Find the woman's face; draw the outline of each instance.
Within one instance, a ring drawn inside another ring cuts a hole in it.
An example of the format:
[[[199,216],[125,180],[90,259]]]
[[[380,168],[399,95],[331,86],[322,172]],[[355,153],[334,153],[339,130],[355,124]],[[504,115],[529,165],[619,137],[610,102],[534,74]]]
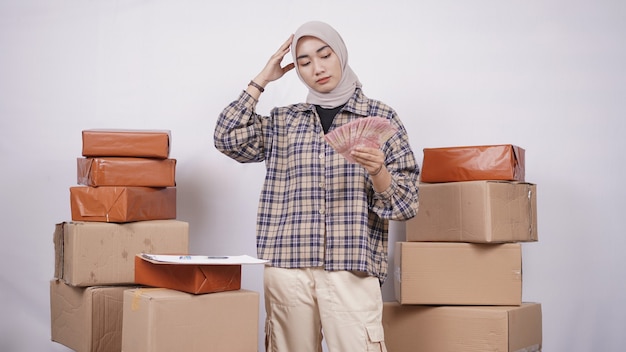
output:
[[[318,92],[323,93],[331,92],[340,82],[342,75],[341,64],[339,58],[331,48],[323,41],[315,37],[309,36],[304,36],[298,40],[296,47],[296,66],[301,77],[310,88]]]

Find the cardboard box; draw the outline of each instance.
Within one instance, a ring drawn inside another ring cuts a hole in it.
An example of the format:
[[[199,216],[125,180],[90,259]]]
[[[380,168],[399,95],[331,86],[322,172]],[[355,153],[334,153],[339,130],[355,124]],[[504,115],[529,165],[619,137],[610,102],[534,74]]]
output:
[[[198,352],[249,352],[258,350],[259,310],[259,293],[251,291],[242,290],[196,295],[175,290],[147,289],[127,290],[124,294],[124,303],[122,345],[122,352],[170,352],[175,351]]]
[[[524,303],[520,306],[417,306],[401,305],[396,302],[385,302],[383,307],[383,323],[386,347],[389,352],[412,352],[417,351],[440,352],[481,352],[490,351],[513,352],[537,352],[542,350],[542,316],[541,305],[537,303]]]
[[[420,207],[416,216],[405,222],[407,241],[470,242],[481,243],[524,242],[538,241],[537,222],[536,184],[499,181],[468,181],[464,182],[438,183],[434,184],[420,183],[419,187]]]
[[[77,183],[82,185],[91,186],[134,186],[157,187],[175,187],[176,159],[170,159],[139,158],[119,157],[100,157],[98,158],[77,158]]]
[[[525,150],[515,145],[507,144],[503,145],[466,146],[437,148],[423,148],[423,160],[420,181],[425,182],[452,182],[482,180],[503,180],[524,182],[525,178]]]
[[[135,258],[135,282],[149,286],[173,289],[195,294],[219,292],[237,290],[241,289],[241,265],[210,265],[167,263],[150,260],[138,254]]]
[[[90,129],[82,131],[82,155],[88,157],[143,157],[164,159],[169,157],[171,140],[171,132],[168,130],[142,130],[120,129]]]
[[[122,332],[123,292],[128,289],[138,288],[135,286],[94,286],[86,288],[70,286],[58,280],[51,280],[50,286],[51,339],[78,352],[101,352],[120,351],[122,343]]]
[[[396,300],[402,304],[443,305],[520,305],[522,296],[522,262],[521,243],[491,244],[480,244],[445,242],[397,242],[394,261],[394,283]]]
[[[189,244],[189,223],[176,220],[156,220],[121,224],[98,222],[68,222],[60,223],[55,226],[54,238],[55,254],[55,278],[74,286],[112,285],[131,284],[135,282],[134,259],[136,254],[144,252],[154,252],[175,254],[188,253]]]
[[[143,187],[128,187],[106,186],[99,187],[77,186],[70,188],[70,197],[72,220],[77,221],[114,222],[118,223],[151,220],[167,220],[176,218],[176,187],[161,188]]]

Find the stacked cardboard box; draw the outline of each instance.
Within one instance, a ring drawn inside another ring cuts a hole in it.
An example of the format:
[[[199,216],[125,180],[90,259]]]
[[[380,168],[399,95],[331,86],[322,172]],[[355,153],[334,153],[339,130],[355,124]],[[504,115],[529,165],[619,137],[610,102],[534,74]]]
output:
[[[541,351],[541,304],[522,301],[522,242],[537,242],[536,184],[525,182],[525,150],[513,145],[492,145],[425,149],[420,186],[420,208],[416,217],[406,222],[406,242],[397,243],[393,274],[396,302],[385,302],[383,317],[388,351],[395,352],[420,350],[429,351]]]
[[[241,289],[241,264],[223,263],[236,257],[209,257],[196,255],[176,256],[142,254],[135,256],[135,281],[155,288],[128,290],[124,293],[123,308],[122,350],[128,352],[155,352],[182,351],[201,352],[236,351],[256,351],[258,340],[259,301],[260,296],[257,292]],[[213,260],[224,260],[220,263],[207,264]]]
[[[171,132],[147,130],[84,130],[82,157],[77,159],[77,182],[80,186],[70,188],[71,221],[57,224],[54,233],[55,257],[55,278],[50,283],[52,340],[78,351],[140,351],[144,352],[184,350],[191,351],[248,351],[257,349],[259,293],[240,289],[241,266],[217,266],[209,267],[157,265],[153,267],[142,260],[142,253],[189,256],[189,224],[176,219],[175,159],[169,159]],[[205,290],[190,291],[184,288],[198,286]],[[189,293],[219,292],[213,295],[200,295]]]
[[[256,351],[258,346],[259,293],[243,289],[203,294],[194,294],[171,289],[157,288],[144,288],[124,291],[123,307],[122,352],[164,352],[179,351],[202,352],[220,352],[224,351],[241,352]]]
[[[72,220],[56,224],[54,234],[55,260],[55,274],[50,283],[51,315],[51,339],[77,351],[121,351],[123,300],[124,290],[139,288],[134,279],[134,254],[148,251],[164,253],[188,253],[188,226],[186,222],[176,220],[175,159],[169,159],[170,131],[126,130],[84,130],[82,134],[82,157],[77,159],[77,183],[82,186],[70,187],[70,204]]]
[[[82,133],[83,147],[82,152],[83,158],[77,158],[77,179],[79,186],[70,188],[72,220],[81,221],[128,222],[161,219],[176,219],[176,199],[175,176],[176,159],[169,159],[170,141],[170,131],[86,130]]]

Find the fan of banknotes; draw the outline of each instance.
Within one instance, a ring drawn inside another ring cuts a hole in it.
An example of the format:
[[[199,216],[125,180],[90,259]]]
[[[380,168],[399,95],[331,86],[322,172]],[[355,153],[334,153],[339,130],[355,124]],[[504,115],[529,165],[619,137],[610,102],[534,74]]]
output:
[[[333,130],[325,135],[325,139],[330,146],[343,156],[350,162],[355,162],[350,153],[356,147],[364,146],[369,147],[378,148],[392,136],[397,132],[397,128],[393,127],[388,119],[380,117],[368,117],[364,118],[360,118],[349,123],[343,125]]]

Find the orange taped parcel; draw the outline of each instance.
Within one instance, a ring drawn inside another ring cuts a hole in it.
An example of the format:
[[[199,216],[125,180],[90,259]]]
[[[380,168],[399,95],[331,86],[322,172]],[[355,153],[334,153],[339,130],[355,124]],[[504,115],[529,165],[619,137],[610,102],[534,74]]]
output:
[[[72,221],[128,222],[148,220],[167,220],[176,218],[176,187],[161,188],[141,187],[117,187],[109,186],[97,187],[77,186],[70,188],[70,197]]]
[[[175,187],[175,181],[176,159],[170,159],[139,158],[127,157],[91,157],[89,158],[77,158],[77,183],[81,185],[92,186],[132,186],[155,187]]]
[[[502,145],[467,146],[440,148],[424,148],[424,152],[420,181],[429,183],[487,180],[525,181],[525,150],[515,145],[507,144]]]
[[[124,157],[144,157],[165,159],[169,157],[171,140],[171,132],[168,130],[140,130],[118,129],[90,129],[82,131],[82,155],[88,157],[113,156]]]
[[[209,293],[238,290],[241,288],[241,265],[229,265],[191,264],[168,263],[153,261],[138,254],[135,258],[135,283],[139,283],[144,285],[172,289],[195,294]]]

